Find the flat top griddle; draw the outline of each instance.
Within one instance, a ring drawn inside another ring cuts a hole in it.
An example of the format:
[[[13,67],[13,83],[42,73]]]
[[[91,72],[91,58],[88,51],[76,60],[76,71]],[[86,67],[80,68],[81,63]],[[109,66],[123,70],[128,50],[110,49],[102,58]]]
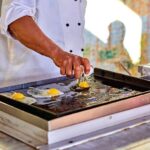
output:
[[[149,92],[150,88],[150,81],[121,74],[96,68],[94,70],[94,74],[89,77],[88,80],[91,86],[90,90],[80,92],[76,92],[71,89],[72,86],[76,84],[75,79],[71,78],[62,77],[58,78],[40,81],[29,83],[8,87],[0,89],[0,93],[15,91],[17,92],[21,92],[29,96],[26,91],[31,87],[35,87],[41,89],[48,89],[52,87],[60,90],[64,92],[64,95],[52,98],[44,98],[46,99],[37,98],[37,102],[31,105],[25,104],[0,95],[0,100],[5,103],[30,113],[38,116],[44,119],[49,120],[62,116],[70,114],[100,106],[115,102],[124,100],[130,97],[135,97],[135,96],[144,94]]]

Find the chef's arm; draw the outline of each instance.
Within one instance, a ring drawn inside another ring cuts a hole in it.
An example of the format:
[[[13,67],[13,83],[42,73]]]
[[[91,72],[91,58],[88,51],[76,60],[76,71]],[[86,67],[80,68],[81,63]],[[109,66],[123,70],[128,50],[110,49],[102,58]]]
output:
[[[59,48],[58,46],[47,37],[46,37],[40,29],[32,18],[33,17],[27,16],[25,16],[13,22],[8,26],[8,30],[11,35],[16,39],[18,40],[27,47],[34,50],[39,53],[48,57],[53,58],[55,54]]]
[[[88,59],[68,53],[64,51],[50,39],[45,35],[33,19],[33,18],[29,16],[25,16],[18,19],[13,22],[8,26],[8,30],[11,35],[18,40],[27,47],[39,53],[52,59],[56,65],[60,68],[60,71],[62,75],[66,75],[68,76],[75,75],[76,78],[79,78],[81,75],[83,71],[83,67],[85,73],[89,73],[90,69],[90,64],[88,60]]]

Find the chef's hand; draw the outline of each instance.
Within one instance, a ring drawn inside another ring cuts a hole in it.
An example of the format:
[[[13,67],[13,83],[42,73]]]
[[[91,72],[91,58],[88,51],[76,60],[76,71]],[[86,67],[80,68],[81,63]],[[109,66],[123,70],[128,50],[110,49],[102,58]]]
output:
[[[88,59],[86,58],[81,57],[79,56],[68,53],[62,50],[58,50],[54,57],[53,58],[54,63],[60,68],[60,73],[63,75],[71,76],[74,75],[76,79],[80,78],[80,77],[84,71],[85,74],[88,74],[90,71],[90,63]]]

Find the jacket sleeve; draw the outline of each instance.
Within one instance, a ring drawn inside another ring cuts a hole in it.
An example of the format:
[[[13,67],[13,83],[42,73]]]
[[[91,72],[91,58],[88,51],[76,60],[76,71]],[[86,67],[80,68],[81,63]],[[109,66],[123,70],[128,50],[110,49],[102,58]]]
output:
[[[8,25],[15,21],[16,20],[24,16],[30,16],[34,18],[35,20],[36,6],[36,0],[3,0],[2,3],[1,11],[0,26],[0,32],[5,35],[10,37],[10,35],[8,31]]]

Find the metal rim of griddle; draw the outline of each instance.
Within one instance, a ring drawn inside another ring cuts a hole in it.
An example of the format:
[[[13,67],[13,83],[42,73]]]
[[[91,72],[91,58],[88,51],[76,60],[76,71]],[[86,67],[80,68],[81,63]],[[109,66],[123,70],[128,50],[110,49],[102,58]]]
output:
[[[106,70],[97,68],[95,68],[94,71],[94,76],[98,78],[104,82],[105,83],[112,84],[109,82],[116,82],[115,84],[117,83],[121,85],[122,84],[126,86],[130,86],[131,88],[135,88],[139,90],[145,90],[143,91],[150,90],[150,81],[146,80],[143,78],[139,78],[131,76],[130,76],[123,74],[118,73]]]

